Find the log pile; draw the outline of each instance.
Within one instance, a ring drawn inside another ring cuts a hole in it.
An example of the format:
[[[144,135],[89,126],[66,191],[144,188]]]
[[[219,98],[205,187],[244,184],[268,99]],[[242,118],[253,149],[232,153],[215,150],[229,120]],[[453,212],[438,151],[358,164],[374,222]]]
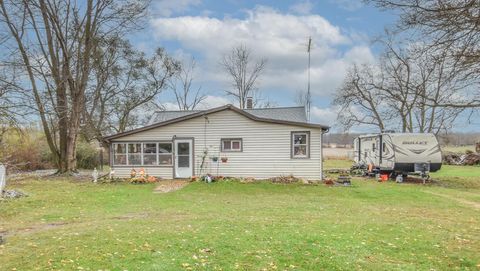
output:
[[[443,162],[444,164],[453,165],[480,165],[480,153],[475,153],[470,151],[464,154],[452,153],[445,153],[443,157]]]

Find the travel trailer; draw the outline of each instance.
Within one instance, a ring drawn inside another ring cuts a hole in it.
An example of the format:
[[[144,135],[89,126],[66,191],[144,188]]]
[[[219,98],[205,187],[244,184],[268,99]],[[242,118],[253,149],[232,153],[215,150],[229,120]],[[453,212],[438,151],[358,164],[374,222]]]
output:
[[[441,168],[442,158],[441,150],[438,141],[434,134],[415,133],[382,133],[378,134],[370,134],[357,137],[354,141],[354,159],[357,165],[364,166],[371,172],[383,174],[387,173],[394,177],[400,174],[406,176],[410,173],[420,173],[427,176],[429,172],[435,172]]]

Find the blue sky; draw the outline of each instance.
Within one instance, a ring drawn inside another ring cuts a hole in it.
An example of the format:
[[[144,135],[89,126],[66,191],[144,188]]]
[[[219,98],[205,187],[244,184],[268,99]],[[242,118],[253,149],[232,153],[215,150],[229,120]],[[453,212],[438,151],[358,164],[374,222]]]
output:
[[[313,38],[312,63],[312,89],[313,97],[312,120],[327,125],[334,125],[338,109],[331,106],[332,95],[343,79],[346,69],[353,63],[373,61],[378,51],[371,43],[372,38],[382,34],[384,28],[395,23],[396,16],[388,12],[384,12],[355,0],[261,1],[228,0],[224,1],[202,0],[154,0],[151,8],[147,28],[132,36],[133,43],[139,48],[147,52],[158,46],[164,47],[172,56],[186,61],[193,56],[197,62],[195,81],[196,86],[201,86],[208,96],[202,107],[213,107],[232,102],[232,98],[225,95],[224,90],[231,89],[228,78],[219,65],[220,58],[235,45],[244,44],[252,50],[254,57],[269,59],[258,86],[263,98],[279,106],[295,106],[294,98],[297,91],[306,89],[307,81],[307,64],[306,43],[309,36]],[[169,108],[174,108],[172,95],[167,90],[160,99]]]

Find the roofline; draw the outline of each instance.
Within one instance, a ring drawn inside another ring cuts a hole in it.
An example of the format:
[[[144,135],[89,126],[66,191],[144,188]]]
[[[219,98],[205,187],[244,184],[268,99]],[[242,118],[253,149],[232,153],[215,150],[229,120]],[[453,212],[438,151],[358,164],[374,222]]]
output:
[[[376,133],[362,134],[356,137],[359,138],[363,138],[376,137],[380,135],[390,135],[394,136],[399,135],[434,135],[435,137],[437,136],[433,133],[429,133],[411,132],[406,132],[392,133],[383,132],[379,133]]]
[[[276,109],[280,109],[297,108],[305,108],[305,106],[288,106],[286,107],[275,107],[259,108],[244,108],[247,110],[265,110]]]
[[[284,107],[279,107],[261,108],[245,108],[245,110],[262,110],[279,109],[298,108],[305,108],[305,106],[288,106]],[[156,113],[171,112],[185,112],[185,110],[155,110],[154,112]],[[196,112],[194,113],[202,112],[207,110],[216,109],[214,108],[210,108],[212,109],[199,110],[193,109],[195,110],[188,110],[191,112]],[[235,107],[234,105],[228,104],[230,105]]]
[[[304,127],[313,128],[319,128],[325,131],[328,131],[330,127],[318,124],[281,120],[271,119],[258,117],[254,115],[244,111],[230,104],[190,114],[172,119],[165,121],[152,124],[142,127],[119,133],[104,137],[103,139],[106,143],[113,139],[129,135],[148,130],[164,126],[171,124],[198,117],[218,112],[229,109],[234,111],[246,117],[255,121],[280,124],[293,125]]]

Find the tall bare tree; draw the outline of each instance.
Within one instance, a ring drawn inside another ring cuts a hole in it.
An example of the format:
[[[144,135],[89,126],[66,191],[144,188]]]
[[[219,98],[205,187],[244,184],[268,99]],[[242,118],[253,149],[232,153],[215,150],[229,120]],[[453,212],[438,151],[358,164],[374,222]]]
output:
[[[265,58],[255,61],[252,56],[251,50],[244,45],[240,45],[233,48],[230,53],[224,55],[221,64],[232,80],[232,85],[234,90],[227,90],[226,93],[234,97],[238,101],[240,108],[246,108],[246,101],[248,97],[254,97],[258,89],[257,86],[259,77],[262,73],[266,65],[267,61]]]
[[[391,40],[386,40],[383,44],[386,49],[379,59],[377,65],[371,65],[353,66],[335,97],[334,104],[342,107],[339,117],[342,123],[348,127],[355,125],[373,125],[381,131],[387,129],[396,129],[406,132],[426,132],[437,133],[450,129],[458,116],[466,108],[445,106],[446,103],[453,102],[461,104],[467,102],[460,94],[468,88],[468,84],[456,77],[455,67],[445,55],[426,51],[421,48],[401,46],[397,47],[392,44],[400,44]]]
[[[195,59],[191,58],[189,62],[186,62],[181,65],[181,71],[175,76],[170,81],[170,87],[173,92],[175,96],[179,111],[180,110],[193,110],[207,97],[202,91],[201,85],[197,89],[193,89],[192,85],[194,78],[196,63]]]
[[[471,87],[470,92],[463,94],[468,96],[469,99],[462,103],[447,102],[441,106],[465,108],[463,107],[480,107],[480,90],[479,92],[480,77],[480,0],[460,0],[456,1],[448,0],[366,0],[366,2],[371,3],[380,8],[394,10],[399,13],[399,20],[396,30],[402,32],[406,31],[413,41],[428,44],[423,48],[430,52],[434,51],[438,54],[447,54],[444,56],[452,59],[450,61],[456,62],[459,70],[456,75],[464,80],[470,81]]]
[[[142,52],[136,51],[127,40],[114,36],[102,40],[95,53],[91,78],[86,93],[87,101],[85,111],[83,132],[89,138],[95,138],[100,140],[107,134],[114,132],[122,132],[140,125],[142,117],[140,111],[161,94],[166,88],[170,79],[179,72],[180,64],[169,56],[162,48],[158,48],[152,56],[147,56]]]
[[[5,47],[10,53],[4,61],[23,68],[25,84],[23,88],[25,92],[29,92],[35,105],[45,133],[49,147],[56,161],[59,173],[67,173],[76,171],[76,144],[86,100],[86,91],[89,77],[91,73],[93,54],[96,50],[99,39],[106,35],[120,34],[132,26],[144,14],[147,2],[133,0],[118,1],[104,0],[88,0],[84,1],[66,0],[31,0],[15,1],[0,1],[0,19],[2,29],[9,39]]]

